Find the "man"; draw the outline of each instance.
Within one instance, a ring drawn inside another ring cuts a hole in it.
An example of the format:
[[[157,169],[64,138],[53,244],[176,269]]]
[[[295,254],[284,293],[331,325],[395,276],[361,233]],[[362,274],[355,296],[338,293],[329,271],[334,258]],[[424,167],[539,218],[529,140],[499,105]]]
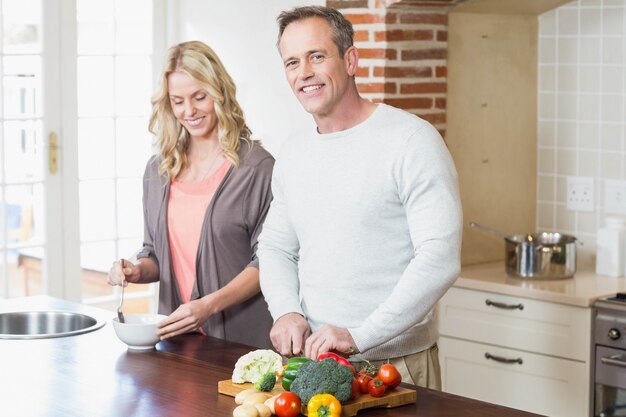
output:
[[[275,166],[272,186],[274,198],[259,241],[261,287],[275,322],[269,335],[276,349],[285,356],[303,354],[312,358],[328,350],[348,354],[358,352],[367,360],[389,360],[397,366],[406,382],[441,389],[437,346],[438,333],[433,310],[438,300],[452,284],[459,274],[462,218],[456,173],[451,157],[441,137],[433,126],[413,115],[383,104],[375,104],[360,97],[354,78],[358,63],[358,52],[354,46],[352,24],[339,12],[330,8],[313,6],[297,8],[279,15],[279,48],[288,82],[304,109],[313,115],[318,132],[306,132],[285,142]]]

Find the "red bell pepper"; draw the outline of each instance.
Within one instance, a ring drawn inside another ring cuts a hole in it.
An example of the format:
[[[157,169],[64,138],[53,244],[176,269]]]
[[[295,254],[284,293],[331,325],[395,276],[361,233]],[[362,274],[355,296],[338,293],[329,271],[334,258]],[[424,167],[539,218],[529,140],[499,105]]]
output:
[[[356,376],[356,372],[354,368],[349,361],[345,358],[335,353],[331,352],[325,352],[318,355],[317,360],[319,361],[324,359],[329,358],[334,360],[340,364],[350,368],[354,375]]]

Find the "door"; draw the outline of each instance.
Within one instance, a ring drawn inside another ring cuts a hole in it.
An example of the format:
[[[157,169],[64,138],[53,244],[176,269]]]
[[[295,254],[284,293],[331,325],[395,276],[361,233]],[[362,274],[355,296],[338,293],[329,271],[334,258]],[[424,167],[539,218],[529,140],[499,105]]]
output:
[[[163,47],[155,33],[164,33],[163,28],[154,26],[155,16],[162,16],[163,3],[150,0],[121,0],[96,2],[85,0],[0,0],[2,24],[0,58],[1,82],[0,135],[0,297],[46,294],[111,308],[117,299],[117,290],[106,285],[106,273],[114,260],[132,253],[141,245],[143,229],[141,202],[141,178],[145,164],[151,153],[151,136],[147,130],[155,53],[160,56]],[[130,308],[136,298],[141,311],[149,310],[153,304],[155,290],[153,286],[137,286],[128,292]]]
[[[50,165],[47,158],[48,140],[46,131],[58,128],[58,120],[52,121],[56,116],[45,111],[54,107],[47,99],[55,93],[44,94],[44,79],[58,72],[58,61],[44,66],[45,57],[58,50],[53,37],[49,38],[43,35],[45,29],[56,32],[53,27],[44,25],[44,7],[53,6],[53,2],[45,3],[40,0],[0,0],[0,77],[2,81],[0,85],[1,104],[0,109],[0,234],[0,294],[4,297],[50,293],[57,293],[59,282],[53,283],[48,280],[52,273],[42,273],[42,269],[53,271],[60,271],[60,259],[46,249],[61,247],[61,235],[50,228],[55,224],[51,219],[61,217],[60,205],[56,204],[60,191],[60,179],[51,172],[55,165]],[[32,277],[25,265],[36,258],[36,265],[31,269]]]

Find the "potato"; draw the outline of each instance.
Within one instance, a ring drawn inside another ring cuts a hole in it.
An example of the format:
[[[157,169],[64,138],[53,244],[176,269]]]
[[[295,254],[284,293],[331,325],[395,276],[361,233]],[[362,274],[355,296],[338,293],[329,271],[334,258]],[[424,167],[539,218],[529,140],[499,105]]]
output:
[[[238,393],[235,397],[235,402],[240,405],[243,404],[245,399],[249,396],[258,392],[253,388],[249,388],[251,389],[246,389]]]
[[[259,414],[257,408],[251,405],[240,405],[234,409],[233,412],[233,417],[259,417]]]
[[[278,396],[279,395],[274,395],[266,400],[264,403],[264,405],[268,407],[271,413],[272,414],[276,414],[275,411],[275,401]]]
[[[259,392],[250,395],[246,397],[245,398],[243,404],[248,404],[252,405],[257,404],[263,404],[264,402],[269,396],[268,394]]]
[[[261,404],[257,403],[253,406],[257,409],[259,417],[269,417],[273,414],[269,407],[268,408],[265,404]]]

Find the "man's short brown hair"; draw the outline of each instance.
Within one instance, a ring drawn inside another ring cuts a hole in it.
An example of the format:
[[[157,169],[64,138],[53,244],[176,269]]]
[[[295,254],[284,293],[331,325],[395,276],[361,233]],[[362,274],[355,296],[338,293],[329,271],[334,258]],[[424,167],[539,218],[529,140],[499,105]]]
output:
[[[294,8],[288,11],[281,12],[277,18],[279,26],[279,31],[277,44],[278,46],[284,31],[289,24],[309,18],[314,17],[319,17],[327,21],[331,27],[333,33],[332,38],[342,56],[353,44],[354,31],[351,22],[345,18],[343,14],[337,10],[332,8],[321,6],[304,6]]]

